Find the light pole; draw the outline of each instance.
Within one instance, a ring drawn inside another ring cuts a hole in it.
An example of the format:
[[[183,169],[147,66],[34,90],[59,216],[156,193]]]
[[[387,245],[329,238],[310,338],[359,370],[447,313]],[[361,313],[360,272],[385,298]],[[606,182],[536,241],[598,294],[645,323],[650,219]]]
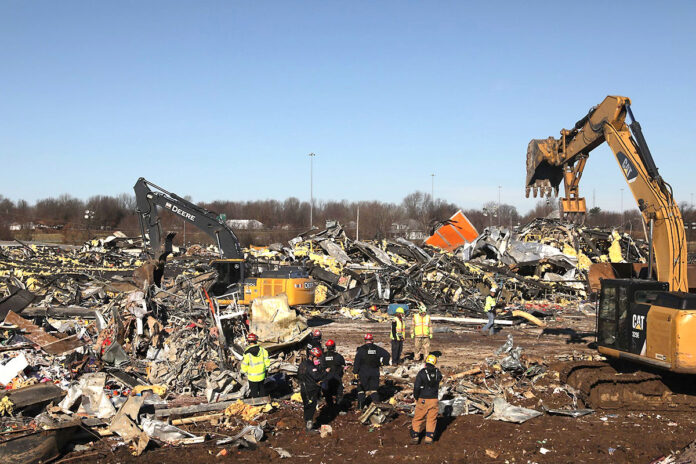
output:
[[[91,240],[90,233],[90,229],[91,223],[94,218],[95,214],[95,211],[91,210],[85,210],[84,219],[86,220],[87,232],[87,240]]]
[[[501,224],[501,215],[500,211],[501,203],[501,192],[502,186],[499,185],[498,188],[498,205],[497,209],[498,215],[498,226],[502,225]]]
[[[316,155],[317,154],[311,153],[308,155],[310,158],[310,229],[314,228],[313,227],[313,160]]]
[[[623,228],[624,218],[623,198],[623,194],[624,188],[622,188],[620,189],[621,193],[620,197],[621,213],[621,228]]]
[[[431,201],[434,202],[434,181],[435,173],[431,174]]]

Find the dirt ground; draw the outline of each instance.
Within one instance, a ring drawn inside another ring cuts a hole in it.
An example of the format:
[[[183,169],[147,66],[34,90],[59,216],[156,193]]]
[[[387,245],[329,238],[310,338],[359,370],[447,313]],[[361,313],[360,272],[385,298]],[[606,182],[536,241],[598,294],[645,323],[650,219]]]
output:
[[[118,446],[116,439],[104,439],[90,450],[70,453],[60,461],[125,463],[130,462],[277,462],[281,460],[274,448],[281,448],[290,453],[294,462],[322,463],[335,462],[363,462],[374,459],[384,462],[475,462],[562,463],[591,462],[648,463],[685,447],[696,438],[694,410],[640,411],[601,411],[579,418],[543,415],[521,424],[485,420],[481,414],[439,419],[436,444],[411,445],[409,438],[410,419],[405,413],[379,427],[361,425],[358,421],[359,413],[351,409],[340,414],[326,410],[319,417],[320,423],[330,423],[333,434],[325,438],[304,431],[301,404],[281,400],[279,410],[265,415],[270,431],[256,449],[239,449],[235,447],[215,445],[215,440],[236,434],[237,429],[221,429],[208,424],[188,428],[199,434],[207,433],[210,440],[203,444],[180,447],[151,448],[139,457],[132,456],[127,446]],[[437,326],[431,349],[442,353],[439,365],[445,372],[459,372],[493,355],[493,351],[505,341],[508,333],[512,333],[516,344],[523,347],[525,354],[543,357],[549,365],[570,356],[595,355],[592,347],[594,318],[583,316],[558,317],[548,328],[505,328],[498,334],[491,337],[480,335],[474,327],[464,327],[451,324]],[[315,320],[310,324],[321,327],[325,339],[336,339],[339,351],[351,360],[366,331],[373,333],[377,342],[388,348],[387,325],[368,322]],[[540,409],[540,403],[554,408],[554,395],[565,395],[548,391],[528,401],[509,401],[514,404]],[[412,354],[412,346],[407,340],[404,352]],[[353,389],[346,380],[347,393]]]

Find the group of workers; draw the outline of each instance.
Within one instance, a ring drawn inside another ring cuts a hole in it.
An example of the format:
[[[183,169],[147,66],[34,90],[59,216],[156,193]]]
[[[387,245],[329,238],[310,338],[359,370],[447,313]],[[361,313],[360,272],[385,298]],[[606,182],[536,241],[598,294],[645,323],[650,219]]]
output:
[[[336,351],[336,342],[330,338],[322,349],[322,335],[320,329],[314,329],[307,342],[305,356],[298,369],[298,378],[303,406],[303,416],[307,431],[314,430],[314,416],[322,393],[329,408],[340,407],[343,400],[343,379],[346,363],[344,357]],[[414,341],[414,361],[425,361],[425,365],[416,375],[413,394],[416,401],[416,407],[410,430],[411,439],[418,444],[425,433],[425,444],[433,443],[438,411],[438,393],[442,375],[436,366],[438,357],[430,353],[430,341],[433,336],[431,320],[424,305],[420,304],[412,319],[411,337]],[[372,333],[364,334],[364,344],[357,348],[353,365],[354,381],[357,385],[357,403],[359,409],[365,408],[369,400],[373,403],[379,402],[380,366],[400,364],[404,341],[406,337],[405,310],[401,305],[395,309],[390,332],[392,356],[383,348],[375,344]],[[250,332],[246,338],[249,344],[244,353],[240,371],[248,377],[251,398],[265,396],[263,385],[270,362],[267,351],[259,345],[257,336]],[[495,314],[496,292],[494,287],[485,301],[485,311],[488,316],[488,323],[482,328],[482,332],[492,334]]]

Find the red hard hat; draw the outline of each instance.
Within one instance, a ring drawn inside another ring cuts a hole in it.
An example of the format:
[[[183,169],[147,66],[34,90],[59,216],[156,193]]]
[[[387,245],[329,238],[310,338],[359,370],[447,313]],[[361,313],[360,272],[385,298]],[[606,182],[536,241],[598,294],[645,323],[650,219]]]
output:
[[[310,351],[313,356],[317,357],[321,357],[323,353],[322,349],[318,347],[315,347]]]
[[[321,338],[322,334],[320,330],[318,329],[314,329],[312,333],[313,337],[317,338]]]
[[[326,346],[327,348],[331,347],[335,347],[335,341],[331,339],[329,339],[328,341],[327,339]]]
[[[256,342],[258,339],[257,335],[253,333],[249,333],[247,336],[247,341],[252,342]]]
[[[370,333],[366,333],[364,337],[364,340],[368,340],[372,341],[373,339],[373,335]]]
[[[371,305],[373,306],[370,306],[370,310],[375,311],[379,310],[377,309],[379,308],[375,305]]]

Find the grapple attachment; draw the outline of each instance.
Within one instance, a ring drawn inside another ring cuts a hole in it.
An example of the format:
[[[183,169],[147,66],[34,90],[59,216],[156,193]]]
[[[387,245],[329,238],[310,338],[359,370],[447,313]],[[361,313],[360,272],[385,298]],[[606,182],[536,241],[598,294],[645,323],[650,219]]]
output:
[[[531,191],[534,197],[540,196],[543,197],[551,196],[552,192],[554,196],[558,196],[559,185],[563,179],[563,168],[558,150],[559,144],[559,140],[550,137],[547,139],[534,139],[528,144],[527,158],[526,197],[529,197]]]

